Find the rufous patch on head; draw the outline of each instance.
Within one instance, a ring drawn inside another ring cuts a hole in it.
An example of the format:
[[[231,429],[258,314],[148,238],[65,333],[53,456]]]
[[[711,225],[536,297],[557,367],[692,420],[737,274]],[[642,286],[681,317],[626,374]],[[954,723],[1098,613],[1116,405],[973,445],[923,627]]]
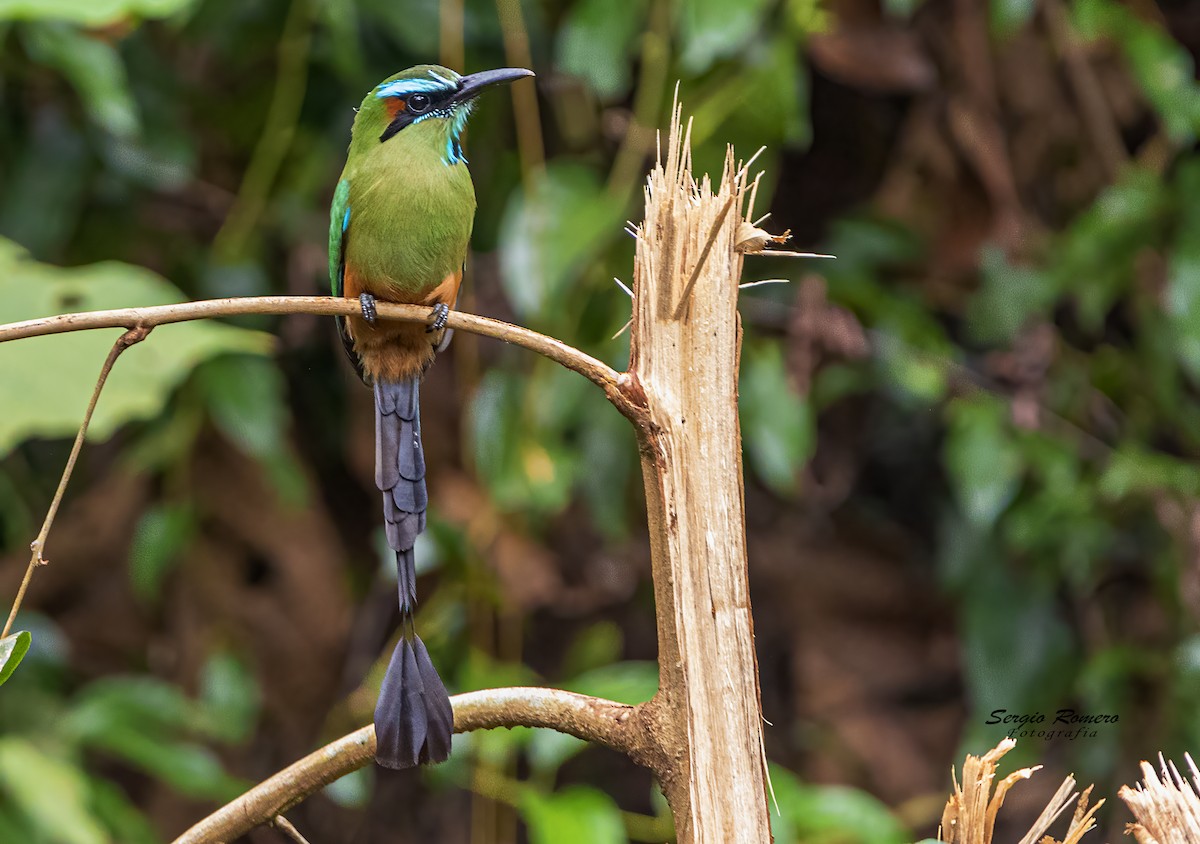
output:
[[[385,106],[388,112],[389,119],[394,120],[406,107],[407,103],[406,99],[398,97],[387,97],[385,100]]]

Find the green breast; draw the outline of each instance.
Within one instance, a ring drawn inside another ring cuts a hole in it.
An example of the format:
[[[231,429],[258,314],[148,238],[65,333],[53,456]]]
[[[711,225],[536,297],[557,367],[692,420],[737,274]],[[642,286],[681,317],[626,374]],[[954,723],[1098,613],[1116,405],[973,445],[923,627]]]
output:
[[[343,175],[350,183],[349,203],[351,214],[346,246],[346,266],[364,290],[386,299],[418,299],[462,267],[468,248],[476,206],[473,184],[466,164],[448,164],[443,161],[449,137],[448,120],[432,119],[408,127],[382,144],[375,138],[356,138]]]

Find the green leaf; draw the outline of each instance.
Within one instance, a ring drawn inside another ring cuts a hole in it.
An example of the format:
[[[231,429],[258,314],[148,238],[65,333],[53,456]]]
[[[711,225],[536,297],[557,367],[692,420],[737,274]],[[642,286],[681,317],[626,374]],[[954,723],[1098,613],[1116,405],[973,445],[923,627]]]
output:
[[[844,844],[904,844],[911,840],[909,833],[890,810],[878,800],[865,792],[846,787],[804,784],[795,774],[773,762],[769,767],[770,778],[780,812],[771,812],[772,831],[778,844],[817,841],[835,841]]]
[[[923,4],[923,0],[884,0],[883,5],[883,10],[887,16],[902,19],[910,19],[915,13]]]
[[[596,412],[584,421],[579,444],[579,458],[586,471],[575,472],[580,488],[589,506],[594,524],[608,538],[619,541],[627,534],[632,513],[636,507],[636,494],[631,492],[632,480],[637,472],[637,449],[635,432],[623,417],[612,411],[600,394],[589,386],[589,392],[581,407],[596,408]]]
[[[67,247],[75,237],[94,171],[93,154],[80,133],[71,128],[65,114],[45,113],[44,123],[33,126],[26,143],[5,153],[4,189],[0,193],[0,231],[24,245],[36,254],[53,254]],[[0,256],[6,255],[16,244],[0,240]]]
[[[985,713],[1002,706],[1016,712],[1045,710],[1060,705],[1078,670],[1079,658],[1072,642],[1072,632],[1061,618],[1053,585],[1015,574],[995,548],[983,547],[970,562],[970,574],[965,586],[967,593],[959,602],[959,615],[964,644],[962,660],[976,713],[968,722],[968,738],[988,742],[989,747],[999,738],[998,727],[984,728]]]
[[[970,303],[968,315],[972,336],[981,341],[991,343],[1006,343],[1013,340],[1033,315],[1048,316],[1060,292],[1054,278],[1042,270],[1010,264],[1001,249],[986,247],[981,258],[982,286]]]
[[[22,842],[34,840],[34,833],[29,827],[27,821],[10,806],[0,803],[0,841],[10,842]]]
[[[63,24],[35,24],[24,30],[24,42],[34,59],[61,72],[78,92],[91,118],[101,127],[118,138],[131,138],[140,132],[140,120],[121,58],[116,49],[108,42]]]
[[[1089,208],[1075,219],[1059,239],[1050,268],[1054,278],[1051,283],[1054,289],[1074,293],[1079,318],[1089,330],[1099,331],[1114,302],[1132,287],[1137,274],[1136,263],[1145,250],[1158,242],[1169,205],[1169,196],[1160,177],[1145,168],[1130,167],[1125,170],[1117,182],[1104,189]]]
[[[1139,444],[1127,443],[1120,446],[1114,451],[1097,484],[1100,494],[1110,500],[1117,501],[1136,494],[1148,494],[1168,491],[1180,494],[1190,499],[1200,495],[1200,468],[1191,461],[1183,460],[1164,454],[1150,451]]]
[[[0,456],[30,437],[54,438],[72,436],[77,430],[103,361],[119,334],[112,331],[81,331],[52,336],[34,337],[0,345],[0,423]],[[88,433],[90,440],[103,441],[125,422],[153,417],[160,413],[172,391],[202,360],[230,352],[267,354],[273,339],[265,334],[202,320],[159,327],[148,339],[125,352],[115,366],[100,399]],[[27,260],[10,241],[0,240],[0,313],[13,322],[65,312],[167,304],[184,300],[179,291],[156,274],[132,265],[108,262],[67,269]]]
[[[1006,37],[1014,33],[1030,20],[1036,7],[1036,0],[990,0],[989,7],[989,14],[991,31],[1002,37]]]
[[[32,637],[28,631],[19,631],[0,640],[0,685],[4,684],[14,672],[30,648]]]
[[[530,191],[514,191],[501,223],[501,241],[507,245],[501,252],[501,280],[508,299],[519,316],[527,323],[561,312],[576,280],[598,256],[602,248],[620,234],[623,209],[621,203],[603,191],[595,170],[574,165],[550,164]]]
[[[1181,254],[1177,252],[1171,259],[1167,283],[1166,297],[1167,317],[1175,334],[1174,351],[1192,379],[1200,379],[1200,254]]]
[[[1144,21],[1127,6],[1106,0],[1077,0],[1072,6],[1073,23],[1079,32],[1088,38],[1109,37],[1122,46],[1137,80],[1176,143],[1187,143],[1200,132],[1200,90],[1195,81],[1193,60],[1185,47],[1160,28]]]
[[[799,66],[795,38],[781,31],[775,37],[756,41],[745,50],[739,72],[727,76],[713,88],[706,88],[693,112],[693,142],[701,159],[699,167],[720,168],[726,145],[731,144],[737,149],[754,149],[758,146],[799,145],[809,141],[810,131],[807,116],[807,91],[804,74]],[[770,173],[774,168],[768,153],[768,158],[759,158],[756,165]],[[719,158],[709,163],[700,145],[707,145]],[[759,201],[769,202],[769,196],[759,195]]]
[[[797,393],[786,371],[782,351],[777,343],[764,343],[748,348],[741,376],[739,401],[744,441],[750,463],[758,476],[770,487],[781,494],[793,494],[798,487],[800,470],[815,448],[815,422],[810,404]]]
[[[657,663],[652,661],[625,661],[607,665],[585,672],[563,685],[566,689],[588,695],[609,699],[619,703],[637,704],[650,700],[658,690],[659,674]]]
[[[65,734],[84,745],[94,743],[103,744],[105,735],[124,729],[139,729],[148,735],[163,736],[186,729],[197,720],[193,706],[179,688],[151,677],[110,677],[93,682],[80,691],[68,716],[63,725]]]
[[[618,660],[623,646],[623,634],[620,626],[610,621],[601,621],[587,627],[575,637],[563,659],[564,670],[569,675],[577,674],[606,666]]]
[[[169,503],[151,506],[138,520],[129,554],[130,578],[134,593],[143,601],[150,602],[156,599],[166,576],[178,561],[180,555],[192,538],[196,529],[195,516],[190,506]]]
[[[573,786],[548,795],[541,794],[531,789],[522,793],[518,810],[529,829],[530,844],[560,844],[565,841],[574,844],[624,844],[627,840],[620,810],[608,795],[596,789],[585,786]]]
[[[209,409],[218,428],[234,443],[251,455],[259,457],[277,453],[286,442],[289,417],[285,402],[286,384],[275,360],[260,356],[238,355],[222,355],[204,363],[197,371],[197,378],[205,392]]]
[[[225,801],[231,799],[245,789],[247,784],[226,774],[216,755],[208,747],[148,734],[138,727],[118,725],[91,737],[90,746],[107,751],[129,762],[144,772],[171,786],[180,794],[195,798]]]
[[[15,737],[0,738],[0,790],[46,840],[55,844],[108,844],[109,837],[88,808],[88,790],[86,777],[79,768],[59,758],[49,755],[27,740]]]
[[[308,484],[303,471],[293,454],[289,444],[290,411],[286,402],[286,384],[277,364],[272,358],[244,355],[221,355],[198,368],[197,379],[205,393],[208,408],[218,428],[236,445],[261,463],[282,500],[289,505],[301,508],[307,500]]]
[[[368,805],[373,791],[374,777],[370,766],[348,773],[326,786],[321,793],[340,807],[347,809],[363,809]]]
[[[564,445],[559,430],[545,430],[528,417],[535,414],[526,398],[532,390],[537,390],[540,383],[503,370],[491,370],[482,380],[470,405],[471,434],[478,471],[496,505],[502,509],[552,513],[561,510],[569,502],[579,460],[578,454]]]
[[[67,21],[94,28],[110,25],[130,17],[141,18],[161,18],[176,14],[190,7],[196,0],[0,0],[0,20],[54,20]]]
[[[949,405],[949,429],[946,442],[946,466],[961,509],[971,523],[979,527],[990,527],[1013,499],[1020,485],[1024,462],[1020,451],[1011,434],[1005,408],[1001,403],[988,399],[959,399]]]
[[[95,777],[90,780],[92,795],[91,805],[96,815],[113,834],[113,840],[122,844],[160,844],[161,840],[150,823],[146,815],[141,812],[118,787],[105,780]]]
[[[259,688],[254,674],[246,664],[230,651],[216,651],[209,656],[200,673],[200,694],[207,735],[232,743],[246,741],[258,720],[260,705]]]
[[[1200,161],[1193,158],[1181,163],[1174,178],[1180,209],[1176,233],[1172,243],[1164,305],[1173,336],[1171,346],[1174,353],[1193,380],[1200,380],[1200,244],[1194,235],[1200,225]]]
[[[679,11],[679,32],[683,47],[680,62],[689,73],[697,75],[704,73],[716,60],[738,54],[762,28],[766,14],[771,5],[769,0],[741,0],[735,3],[724,0],[684,0]]]
[[[624,4],[616,14],[610,0],[581,0],[571,6],[558,30],[557,49],[559,67],[562,71],[582,77],[600,97],[614,98],[624,94],[628,89],[631,76],[632,59],[636,36],[644,30],[645,0]]]

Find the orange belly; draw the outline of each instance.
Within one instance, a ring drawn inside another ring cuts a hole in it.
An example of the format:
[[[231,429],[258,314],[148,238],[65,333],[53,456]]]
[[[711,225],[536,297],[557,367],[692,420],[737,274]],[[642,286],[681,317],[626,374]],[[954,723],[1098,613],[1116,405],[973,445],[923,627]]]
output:
[[[364,372],[373,379],[384,381],[401,381],[420,376],[433,362],[436,345],[440,342],[442,332],[428,333],[423,324],[378,319],[373,326],[360,316],[352,316],[347,319],[348,328]],[[446,275],[440,284],[417,301],[381,295],[373,290],[379,301],[385,301],[432,306],[439,304],[455,305],[462,279],[462,270]],[[343,294],[346,298],[357,299],[364,290],[359,278],[348,263],[344,271]]]

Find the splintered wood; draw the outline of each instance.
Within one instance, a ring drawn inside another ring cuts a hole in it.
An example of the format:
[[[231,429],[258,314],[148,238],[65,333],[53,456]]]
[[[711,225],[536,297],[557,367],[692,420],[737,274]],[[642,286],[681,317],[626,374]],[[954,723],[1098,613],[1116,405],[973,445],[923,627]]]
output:
[[[1016,783],[1030,778],[1041,766],[1018,770],[995,783],[998,761],[1016,745],[1014,740],[1006,738],[982,757],[967,755],[963,768],[961,785],[954,777],[954,791],[944,810],[938,837],[947,844],[991,844],[997,816],[1008,792]],[[1020,840],[1020,844],[1076,844],[1085,833],[1095,827],[1095,813],[1106,802],[1102,799],[1088,809],[1091,785],[1080,794],[1075,791],[1076,782],[1073,777],[1067,777],[1032,827]],[[1061,842],[1045,834],[1053,823],[1077,797],[1076,808],[1066,834]]]
[[[1139,844],[1195,844],[1200,838],[1200,774],[1190,755],[1185,755],[1186,764],[1191,774],[1191,783],[1184,779],[1173,762],[1168,762],[1159,754],[1161,777],[1148,762],[1142,761],[1143,782],[1132,788],[1124,785],[1118,793],[1138,821],[1128,825],[1128,832],[1132,833]]]
[[[748,585],[740,435],[737,406],[740,335],[737,302],[743,255],[736,247],[747,212],[747,167],[737,165],[730,150],[718,183],[692,176],[689,131],[682,130],[677,106],[665,152],[650,175],[646,192],[646,218],[637,228],[630,375],[633,389],[645,392],[645,420],[639,431],[650,531],[659,639],[660,693],[651,706],[674,769],[662,784],[674,814],[679,844],[767,844],[770,836],[758,679]]]

